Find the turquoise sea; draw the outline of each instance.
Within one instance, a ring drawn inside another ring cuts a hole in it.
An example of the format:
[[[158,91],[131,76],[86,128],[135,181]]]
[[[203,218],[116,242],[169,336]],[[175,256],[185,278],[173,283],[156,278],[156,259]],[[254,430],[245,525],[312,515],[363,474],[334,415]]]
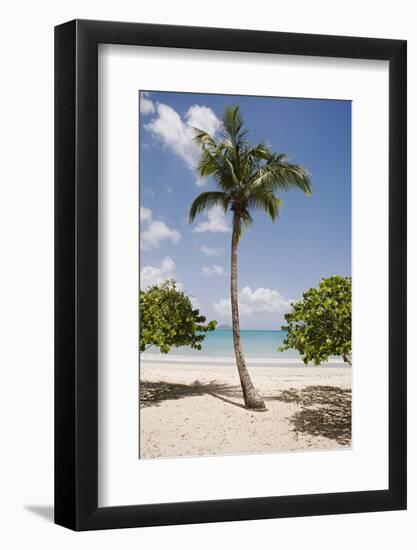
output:
[[[159,361],[164,360],[178,362],[197,362],[218,363],[234,365],[233,335],[231,330],[218,329],[207,334],[200,351],[186,347],[174,348],[167,354],[160,354],[157,349],[151,348],[141,354],[142,359]],[[281,345],[286,335],[286,331],[262,330],[241,330],[241,340],[245,358],[249,364],[260,365],[270,364],[280,366],[304,366],[296,349],[278,353],[277,348]],[[326,366],[338,365],[336,366],[346,365],[341,358],[332,358]]]

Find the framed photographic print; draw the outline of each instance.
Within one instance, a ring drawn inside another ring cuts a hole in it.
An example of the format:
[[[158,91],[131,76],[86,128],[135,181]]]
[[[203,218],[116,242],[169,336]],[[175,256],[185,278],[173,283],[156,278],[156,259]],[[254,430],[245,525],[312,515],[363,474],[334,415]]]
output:
[[[406,509],[406,41],[77,20],[55,27],[56,334],[55,338],[55,523],[76,530],[84,530]]]

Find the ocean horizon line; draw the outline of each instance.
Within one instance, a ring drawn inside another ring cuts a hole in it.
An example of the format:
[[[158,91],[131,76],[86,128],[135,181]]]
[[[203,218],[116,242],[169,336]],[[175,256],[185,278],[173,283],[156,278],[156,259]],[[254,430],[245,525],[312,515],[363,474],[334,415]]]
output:
[[[240,328],[240,332],[246,331],[257,332],[287,332],[286,330],[280,329],[276,329],[250,328]],[[214,331],[219,330],[224,331],[228,331],[228,330],[232,331],[233,329],[234,328],[230,327],[225,328],[224,326],[220,325],[220,326],[215,328]]]

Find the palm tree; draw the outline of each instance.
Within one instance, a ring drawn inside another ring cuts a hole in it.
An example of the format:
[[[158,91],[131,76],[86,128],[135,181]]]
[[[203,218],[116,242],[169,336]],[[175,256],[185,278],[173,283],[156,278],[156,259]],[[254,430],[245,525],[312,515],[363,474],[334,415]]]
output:
[[[217,141],[207,133],[194,127],[194,138],[201,150],[198,172],[201,178],[211,176],[220,190],[201,193],[192,203],[189,214],[189,223],[193,222],[197,214],[219,205],[226,212],[230,210],[233,215],[231,249],[231,301],[234,351],[244,398],[245,406],[250,409],[265,410],[265,404],[253,385],[249,375],[241,348],[238,297],[238,262],[237,258],[238,246],[244,228],[253,224],[252,211],[259,209],[267,213],[274,222],[278,218],[281,201],[274,193],[295,187],[310,195],[310,178],[304,167],[288,162],[286,155],[272,152],[265,143],[251,145],[246,138],[247,132],[244,128],[244,122],[238,106],[226,108],[222,118],[221,127],[222,139]]]

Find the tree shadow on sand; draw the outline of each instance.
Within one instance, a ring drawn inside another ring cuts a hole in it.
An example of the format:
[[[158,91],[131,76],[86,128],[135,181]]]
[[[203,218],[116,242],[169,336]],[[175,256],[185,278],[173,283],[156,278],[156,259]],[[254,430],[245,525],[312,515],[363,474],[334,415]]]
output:
[[[351,439],[351,390],[343,389],[338,387],[317,385],[306,387],[300,390],[292,389],[282,391],[277,395],[264,395],[265,401],[277,401],[299,404],[302,408],[294,414],[289,419],[296,433],[304,433],[315,436],[322,436],[332,439],[345,446],[350,445]],[[230,385],[213,381],[209,383],[203,383],[196,381],[190,385],[161,382],[140,381],[140,408],[158,406],[166,400],[175,400],[195,396],[208,395],[234,406],[244,409],[242,391],[239,385]]]
[[[351,441],[351,390],[330,386],[308,386],[301,390],[290,389],[282,391],[278,396],[271,397],[268,399],[282,401],[288,403],[296,403],[301,405],[301,410],[295,413],[290,419],[296,433],[304,433],[315,436],[323,436],[332,439],[345,446],[350,445]]]
[[[190,385],[169,383],[160,381],[156,382],[140,381],[140,407],[159,406],[164,400],[173,400],[196,396],[209,395],[230,404],[241,408],[245,408],[242,404],[230,398],[242,398],[242,392],[240,386],[232,386],[214,381],[204,384],[196,381]]]

